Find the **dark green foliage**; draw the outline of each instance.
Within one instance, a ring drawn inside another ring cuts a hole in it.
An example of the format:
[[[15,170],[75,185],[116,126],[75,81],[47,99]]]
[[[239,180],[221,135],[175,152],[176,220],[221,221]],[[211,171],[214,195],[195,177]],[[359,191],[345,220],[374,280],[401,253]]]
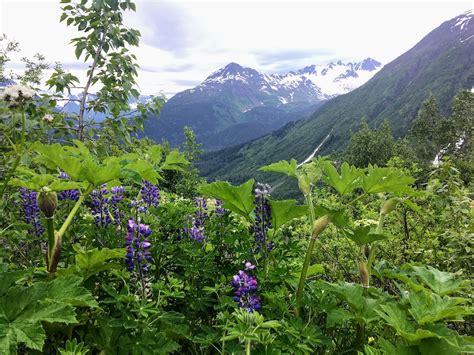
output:
[[[431,164],[438,152],[449,143],[449,127],[451,126],[451,122],[441,117],[436,99],[431,95],[428,100],[424,102],[411,126],[410,135],[413,142],[412,145],[414,147],[417,158],[422,164]]]
[[[386,121],[377,129],[371,129],[365,120],[363,120],[357,132],[352,134],[345,153],[345,160],[351,164],[360,167],[364,167],[370,164],[375,164],[381,166],[385,165],[396,153],[396,143],[391,132],[390,124]]]

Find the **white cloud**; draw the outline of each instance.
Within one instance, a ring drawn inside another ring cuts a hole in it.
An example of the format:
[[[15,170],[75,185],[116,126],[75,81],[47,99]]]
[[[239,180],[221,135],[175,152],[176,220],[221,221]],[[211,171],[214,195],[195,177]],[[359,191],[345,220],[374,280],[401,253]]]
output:
[[[300,1],[217,1],[203,2],[191,0],[184,1],[137,1],[137,14],[126,15],[126,23],[140,30],[143,34],[140,48],[135,50],[142,69],[139,74],[139,84],[142,91],[148,93],[164,92],[168,95],[193,86],[204,79],[212,72],[230,62],[234,62],[268,72],[297,69],[307,65],[321,63],[332,59],[359,60],[369,56],[386,63],[396,58],[414,45],[425,35],[443,22],[469,9],[473,4],[469,1],[460,2],[400,1],[396,2],[378,1],[360,2],[351,0],[342,2]],[[0,0],[0,31],[19,41],[23,50],[22,55],[31,56],[37,52],[44,53],[49,61],[76,62],[73,49],[68,43],[77,33],[59,22],[60,10],[58,2],[42,0]],[[14,61],[18,62],[21,56],[15,56]]]

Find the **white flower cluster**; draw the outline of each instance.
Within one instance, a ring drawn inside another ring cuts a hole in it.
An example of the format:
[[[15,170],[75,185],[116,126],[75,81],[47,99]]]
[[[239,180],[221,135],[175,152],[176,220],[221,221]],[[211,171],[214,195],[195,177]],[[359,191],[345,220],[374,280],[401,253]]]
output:
[[[54,120],[54,116],[50,114],[46,114],[43,118],[43,121],[47,123],[52,123]]]
[[[1,99],[9,103],[9,107],[14,107],[18,106],[31,99],[35,94],[34,90],[29,87],[20,84],[16,84],[8,87],[3,91]]]

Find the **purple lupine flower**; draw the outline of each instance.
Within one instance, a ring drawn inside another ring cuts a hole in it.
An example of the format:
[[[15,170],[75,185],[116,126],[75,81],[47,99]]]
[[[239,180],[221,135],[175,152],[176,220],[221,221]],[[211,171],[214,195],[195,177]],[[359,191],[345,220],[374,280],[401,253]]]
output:
[[[66,200],[77,201],[79,198],[80,194],[79,190],[75,189],[69,189],[71,190],[67,190],[59,192],[58,196],[58,200]],[[69,180],[70,178],[65,172],[61,171],[58,177],[61,179]]]
[[[109,201],[110,205],[110,211],[111,211],[114,218],[114,224],[120,224],[124,216],[122,211],[120,210],[119,205],[119,204],[124,198],[125,189],[121,186],[114,186],[111,190],[111,196]]]
[[[262,250],[262,247],[266,245],[267,251],[269,251],[274,247],[273,243],[267,243],[268,231],[271,227],[271,209],[267,197],[269,196],[271,189],[269,185],[265,184],[257,184],[255,191],[256,198],[255,199],[256,208],[255,209],[255,223],[252,229],[254,233],[255,240],[257,244],[256,251]]]
[[[205,240],[205,236],[204,232],[203,227],[199,227],[193,226],[188,231],[190,238],[196,241],[201,242]]]
[[[196,197],[194,201],[196,210],[192,219],[192,226],[187,231],[190,238],[196,241],[201,242],[205,240],[204,226],[205,222],[209,217],[207,213],[207,204],[205,199],[203,198]]]
[[[205,198],[202,198],[196,197],[194,201],[195,205],[197,209],[194,215],[194,219],[195,223],[194,223],[196,227],[200,227],[204,225],[206,219],[210,218],[209,217],[207,213],[207,203]]]
[[[157,185],[154,185],[150,182],[144,179],[142,187],[140,191],[142,200],[145,208],[156,207],[158,207],[160,202],[160,191]]]
[[[234,295],[233,300],[237,303],[239,308],[243,308],[249,312],[258,311],[261,307],[261,300],[256,294],[258,287],[258,283],[256,277],[248,275],[245,271],[239,270],[237,274],[233,276],[231,284],[234,288]],[[247,263],[246,264],[246,270],[248,270]],[[249,267],[253,266],[250,262]]]
[[[223,203],[221,200],[217,199],[216,198],[215,205],[215,212],[218,217],[222,216],[228,211],[222,207]]]
[[[143,238],[150,236],[151,231],[148,225],[142,224],[137,225],[134,219],[130,217],[127,227],[127,233],[125,245],[126,249],[126,255],[125,260],[127,267],[127,271],[132,272],[137,271],[141,274],[148,272],[151,266],[152,257],[149,249],[152,245],[149,240]]]
[[[22,187],[20,190],[20,194],[22,201],[22,205],[25,219],[26,223],[30,224],[32,228],[29,231],[29,233],[33,233],[37,236],[40,236],[45,230],[43,226],[40,221],[40,210],[37,204],[37,192],[32,190],[27,189]]]
[[[100,186],[98,190],[93,190],[91,194],[92,198],[91,209],[92,214],[94,217],[96,226],[104,228],[110,224],[111,220],[109,212],[109,207],[110,199],[108,196],[109,192],[105,185]]]

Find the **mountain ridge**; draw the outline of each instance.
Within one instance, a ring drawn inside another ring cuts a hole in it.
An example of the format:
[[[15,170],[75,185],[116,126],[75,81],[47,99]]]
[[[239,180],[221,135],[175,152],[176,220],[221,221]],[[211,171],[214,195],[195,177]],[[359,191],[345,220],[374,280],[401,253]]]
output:
[[[367,80],[381,68],[381,63],[369,57],[360,62],[353,63],[333,62],[323,65],[314,65],[284,74],[269,74],[261,73],[254,69],[232,62],[210,74],[204,81],[195,87],[176,94],[164,105],[159,118],[153,117],[145,124],[145,134],[157,141],[165,139],[172,145],[179,145],[184,138],[182,133],[184,126],[190,126],[195,132],[197,140],[204,143],[204,148],[211,150],[234,145],[256,138],[281,127],[288,123],[302,118],[313,112],[319,104],[340,94],[352,90]]]
[[[299,161],[307,157],[316,146],[330,133],[330,137],[319,153],[326,154],[344,147],[349,140],[350,130],[355,130],[364,116],[371,126],[376,126],[386,119],[390,122],[395,135],[402,136],[407,132],[422,102],[432,93],[437,99],[442,112],[447,113],[454,95],[461,89],[471,89],[474,85],[474,31],[471,11],[444,22],[420,40],[414,47],[386,65],[362,86],[346,94],[334,98],[324,104],[310,117],[285,126],[278,130],[246,144],[219,152],[205,154],[200,165],[201,173],[211,179],[217,178],[239,183],[251,176],[268,181],[268,176],[257,172],[259,167],[278,160],[295,158]]]

